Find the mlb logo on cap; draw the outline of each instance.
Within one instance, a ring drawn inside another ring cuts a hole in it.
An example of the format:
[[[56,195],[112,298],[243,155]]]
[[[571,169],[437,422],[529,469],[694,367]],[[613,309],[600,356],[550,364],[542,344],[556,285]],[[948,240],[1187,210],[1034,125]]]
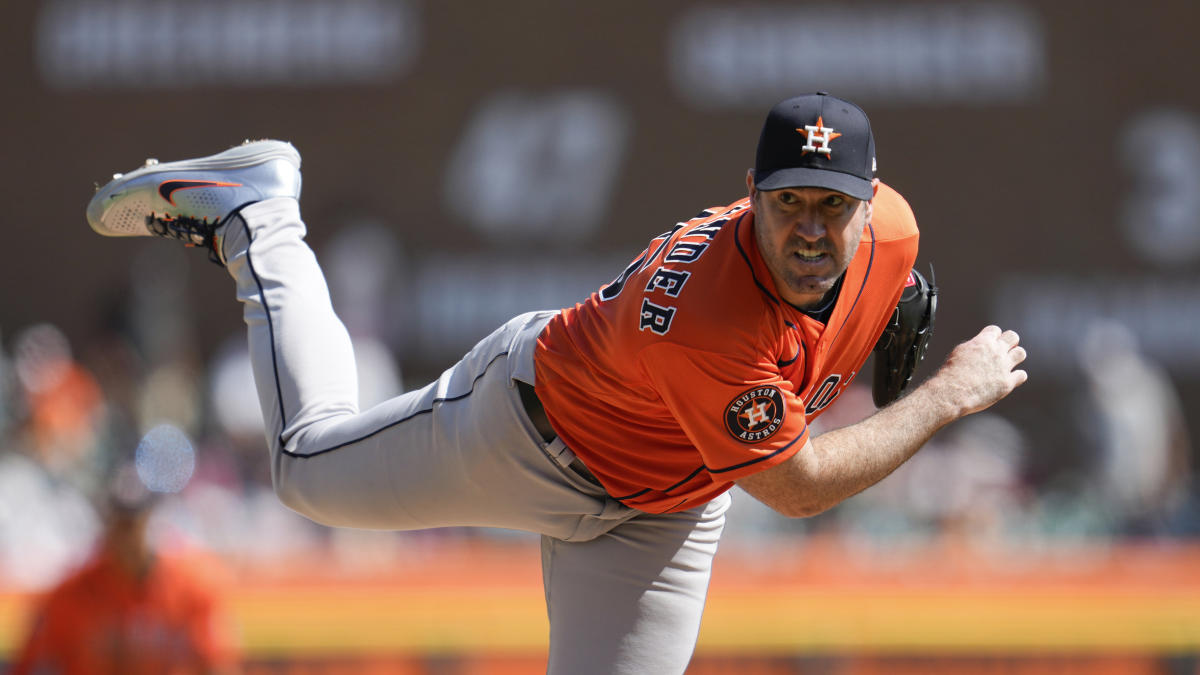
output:
[[[868,117],[856,104],[819,92],[785,100],[772,108],[763,126],[756,154],[755,185],[758,190],[772,190],[790,187],[821,187],[837,191],[859,199],[869,199],[873,196],[872,181],[875,176],[875,144]]]

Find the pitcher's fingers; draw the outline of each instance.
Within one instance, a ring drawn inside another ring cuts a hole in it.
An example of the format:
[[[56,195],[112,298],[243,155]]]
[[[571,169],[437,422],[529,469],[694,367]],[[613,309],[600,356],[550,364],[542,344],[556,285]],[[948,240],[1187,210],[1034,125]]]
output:
[[[1000,334],[1000,339],[1011,346],[1016,346],[1019,342],[1019,336],[1014,330],[1006,330]]]

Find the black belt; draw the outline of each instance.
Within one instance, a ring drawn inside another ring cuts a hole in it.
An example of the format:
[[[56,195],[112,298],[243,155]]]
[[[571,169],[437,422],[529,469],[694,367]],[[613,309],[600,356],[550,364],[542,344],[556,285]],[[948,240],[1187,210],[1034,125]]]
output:
[[[544,441],[549,442],[554,440],[558,436],[549,421],[543,405],[538,398],[533,386],[520,380],[514,380],[524,408],[529,419]],[[577,456],[568,466],[590,482],[598,486],[601,484]]]
[[[516,384],[525,410],[529,419],[545,441],[549,442],[555,439],[557,435],[549,421],[543,405],[537,397],[533,386],[517,379]]]

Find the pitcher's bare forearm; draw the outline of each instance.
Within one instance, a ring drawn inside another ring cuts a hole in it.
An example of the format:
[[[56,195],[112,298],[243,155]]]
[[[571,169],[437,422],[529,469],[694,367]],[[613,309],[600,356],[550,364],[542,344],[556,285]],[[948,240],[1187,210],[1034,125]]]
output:
[[[816,515],[883,479],[914,454],[940,429],[950,422],[988,407],[1005,396],[1027,379],[1025,371],[1014,368],[1026,358],[1014,332],[989,326],[972,339],[956,347],[944,365],[927,381],[910,394],[859,423],[827,433],[809,441],[800,451],[781,464],[737,481],[743,489],[784,515],[799,517]]]

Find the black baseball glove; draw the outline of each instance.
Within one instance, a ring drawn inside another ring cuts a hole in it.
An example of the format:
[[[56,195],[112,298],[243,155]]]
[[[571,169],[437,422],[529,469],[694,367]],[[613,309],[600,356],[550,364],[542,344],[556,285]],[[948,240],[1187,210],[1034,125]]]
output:
[[[875,358],[872,394],[875,405],[880,408],[899,398],[910,381],[917,365],[924,358],[933,329],[937,303],[937,287],[914,269],[911,273],[912,284],[905,287],[892,317],[873,350]],[[930,278],[934,279],[932,265]]]

